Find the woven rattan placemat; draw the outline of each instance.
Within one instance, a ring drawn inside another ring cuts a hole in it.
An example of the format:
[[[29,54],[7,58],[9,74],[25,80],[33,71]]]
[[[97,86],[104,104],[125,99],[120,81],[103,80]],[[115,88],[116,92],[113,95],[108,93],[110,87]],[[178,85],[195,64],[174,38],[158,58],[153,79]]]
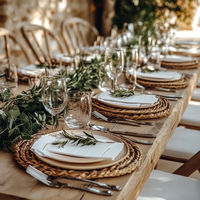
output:
[[[158,96],[159,100],[155,105],[148,108],[143,108],[137,109],[139,108],[133,109],[129,109],[113,107],[106,105],[94,98],[93,100],[92,98],[92,109],[97,111],[102,114],[108,117],[120,118],[135,119],[153,119],[165,117],[169,115],[171,110],[171,107],[169,101],[166,99]]]
[[[70,170],[52,166],[38,159],[34,153],[30,150],[32,145],[35,140],[36,139],[28,140],[23,140],[16,144],[15,146],[14,157],[17,162],[21,167],[25,168],[29,165],[33,166],[44,173],[48,175],[59,177],[66,176],[80,177],[90,179],[95,178],[114,177],[119,176],[130,173],[134,171],[140,166],[142,158],[142,154],[140,150],[136,144],[131,141],[127,139],[119,137],[123,140],[122,141],[126,142],[129,149],[129,155],[128,155],[120,162],[110,167],[100,169],[90,170]]]
[[[181,89],[186,88],[189,84],[190,78],[185,75],[180,79],[175,81],[158,82],[156,81],[151,81],[140,79],[138,77],[137,81],[138,83],[147,87],[159,87],[173,89]]]
[[[161,64],[162,67],[170,69],[185,70],[194,69],[198,67],[199,65],[200,64],[196,62],[190,63],[178,63],[166,62],[162,61]]]

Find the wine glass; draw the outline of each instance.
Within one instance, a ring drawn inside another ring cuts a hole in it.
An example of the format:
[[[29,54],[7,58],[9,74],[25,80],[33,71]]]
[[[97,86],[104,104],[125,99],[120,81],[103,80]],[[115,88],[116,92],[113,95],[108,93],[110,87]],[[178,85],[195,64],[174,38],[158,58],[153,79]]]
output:
[[[1,65],[0,74],[3,78],[4,76],[4,80],[5,81],[1,82],[1,86],[5,88],[9,89],[13,91],[17,89],[18,85],[18,77],[17,68],[15,64],[11,63],[5,63]]]
[[[126,65],[128,73],[132,75],[133,79],[133,83],[132,88],[133,92],[135,91],[137,78],[136,74],[138,63],[139,65],[139,57],[138,50],[137,48],[133,48],[128,50],[126,51],[128,51],[126,57]]]
[[[124,68],[124,49],[120,48],[107,48],[105,52],[105,57],[104,55],[105,63],[105,69],[107,74],[112,81],[112,86],[111,90],[114,91],[116,90],[117,82],[118,77],[120,76]]]
[[[43,89],[42,96],[42,101],[45,108],[52,116],[52,127],[53,129],[56,127],[57,123],[57,115],[63,111],[67,103],[67,90],[66,83],[65,79],[58,76],[44,76],[42,80]]]

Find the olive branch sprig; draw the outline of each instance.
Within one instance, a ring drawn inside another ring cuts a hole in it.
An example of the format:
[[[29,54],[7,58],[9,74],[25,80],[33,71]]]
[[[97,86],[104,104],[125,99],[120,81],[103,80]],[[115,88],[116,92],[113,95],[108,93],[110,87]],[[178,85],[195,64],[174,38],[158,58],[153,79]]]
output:
[[[110,93],[112,96],[117,97],[127,97],[135,95],[134,94],[134,92],[129,90],[118,89],[120,90],[116,90]]]
[[[72,143],[77,145],[81,144],[81,146],[91,145],[95,145],[98,141],[94,136],[90,134],[85,131],[82,132],[87,136],[85,137],[86,136],[77,135],[72,132],[70,133],[65,130],[62,131],[64,132],[60,133],[66,138],[67,138],[67,140],[61,141],[56,141],[51,144],[56,145],[58,145],[63,148],[70,140],[71,142]]]

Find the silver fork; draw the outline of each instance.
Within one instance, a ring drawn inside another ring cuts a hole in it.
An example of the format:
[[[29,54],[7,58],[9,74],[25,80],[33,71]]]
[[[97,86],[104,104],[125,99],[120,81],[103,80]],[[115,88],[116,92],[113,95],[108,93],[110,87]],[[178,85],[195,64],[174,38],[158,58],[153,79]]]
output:
[[[78,186],[72,185],[68,183],[62,183],[58,181],[56,181],[56,178],[45,174],[37,169],[30,165],[29,165],[25,171],[36,179],[48,186],[52,187],[61,188],[67,188],[80,190],[96,194],[101,195],[110,196],[114,193],[110,190],[102,190],[92,187],[91,187],[88,185]],[[110,185],[94,181],[80,178],[76,178],[70,177],[70,178],[66,176],[62,178],[67,178],[84,182],[91,183],[94,185],[119,191],[121,188],[120,186]]]

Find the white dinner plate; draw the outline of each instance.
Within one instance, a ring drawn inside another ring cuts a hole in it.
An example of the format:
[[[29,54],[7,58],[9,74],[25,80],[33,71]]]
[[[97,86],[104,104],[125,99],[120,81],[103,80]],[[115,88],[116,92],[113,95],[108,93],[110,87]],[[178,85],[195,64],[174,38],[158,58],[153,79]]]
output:
[[[33,151],[36,156],[42,161],[54,166],[63,168],[67,169],[82,170],[89,170],[103,168],[111,166],[116,164],[123,160],[129,153],[130,152],[128,146],[129,145],[125,143],[119,138],[107,133],[103,133],[98,131],[94,131],[90,130],[89,132],[88,130],[86,131],[91,133],[91,132],[96,135],[106,138],[115,142],[121,143],[123,142],[124,146],[122,150],[114,160],[102,159],[87,158],[75,157],[68,156],[57,154],[54,155],[57,157],[50,158],[37,153],[38,152]],[[76,134],[80,133],[81,130],[73,130]],[[59,134],[59,132],[55,132],[57,133],[53,133],[53,135]],[[65,160],[59,159],[63,157],[65,157],[64,159]],[[47,134],[50,135],[52,134]],[[66,159],[67,157],[67,161]]]
[[[178,45],[182,45],[193,46],[200,45],[200,40],[195,40],[189,39],[191,40],[187,39],[189,40],[175,40],[175,43]]]
[[[172,62],[177,63],[192,62],[190,63],[195,62],[195,59],[193,57],[189,56],[174,55],[167,55],[162,57],[161,56],[161,60],[164,62]]]
[[[155,95],[141,94],[136,94],[132,96],[126,97],[114,97],[110,94],[106,92],[101,92],[97,97],[98,100],[103,103],[107,105],[122,108],[130,108],[128,109],[135,108],[146,108],[154,106],[158,101],[158,99]]]
[[[137,77],[140,79],[152,81],[163,82],[165,82],[180,80],[182,76],[183,75],[177,72],[163,71],[147,72],[143,72],[137,71]]]
[[[32,65],[27,65],[23,67],[19,67],[17,70],[19,73],[27,76],[32,76],[32,77],[41,75],[45,73],[45,69],[44,68],[40,68],[35,65],[31,64]]]

